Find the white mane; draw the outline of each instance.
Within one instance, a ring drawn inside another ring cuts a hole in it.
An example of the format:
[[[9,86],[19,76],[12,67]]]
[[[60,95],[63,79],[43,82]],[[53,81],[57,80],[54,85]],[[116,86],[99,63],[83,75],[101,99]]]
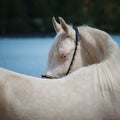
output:
[[[79,31],[81,38],[82,45],[84,45],[84,49],[88,52],[89,56],[95,61],[94,64],[89,65],[85,67],[83,67],[77,70],[77,72],[75,72],[72,74],[68,75],[69,79],[75,79],[75,76],[78,76],[76,77],[81,79],[79,80],[83,82],[86,81],[93,83],[95,88],[95,92],[99,91],[97,90],[99,89],[104,97],[111,97],[116,94],[115,93],[119,91],[120,93],[120,55],[120,51],[119,47],[112,39],[108,34],[104,32],[97,29],[85,26],[81,26],[83,27],[79,27]]]

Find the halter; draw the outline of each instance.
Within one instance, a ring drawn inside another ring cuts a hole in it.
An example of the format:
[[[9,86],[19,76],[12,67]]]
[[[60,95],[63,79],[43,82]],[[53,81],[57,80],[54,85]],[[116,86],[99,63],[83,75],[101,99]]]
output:
[[[73,26],[73,28],[75,31],[75,36],[76,38],[75,43],[75,47],[72,59],[68,69],[65,75],[68,75],[70,72],[71,68],[73,64],[73,62],[75,58],[76,53],[78,44],[78,41],[80,41],[80,35],[77,27],[75,26]],[[45,74],[46,75],[42,75],[42,78],[55,79],[57,79],[57,77],[52,76]]]

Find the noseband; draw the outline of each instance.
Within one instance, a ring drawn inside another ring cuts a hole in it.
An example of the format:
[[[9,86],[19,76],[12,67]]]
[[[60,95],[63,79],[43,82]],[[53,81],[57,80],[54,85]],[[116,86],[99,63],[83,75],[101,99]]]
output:
[[[68,75],[70,72],[71,68],[73,64],[73,60],[74,61],[77,49],[78,43],[80,40],[80,35],[77,27],[75,26],[73,26],[73,28],[75,31],[75,35],[76,39],[75,42],[75,47],[72,59],[68,69],[65,75]],[[57,77],[50,76],[46,74],[41,76],[43,77],[42,78],[55,79],[57,79]]]

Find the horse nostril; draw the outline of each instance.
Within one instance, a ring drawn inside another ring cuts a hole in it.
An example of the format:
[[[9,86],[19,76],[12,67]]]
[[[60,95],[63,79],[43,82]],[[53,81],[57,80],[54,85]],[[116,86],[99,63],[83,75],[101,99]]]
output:
[[[44,74],[41,75],[42,78],[46,78],[46,75]]]

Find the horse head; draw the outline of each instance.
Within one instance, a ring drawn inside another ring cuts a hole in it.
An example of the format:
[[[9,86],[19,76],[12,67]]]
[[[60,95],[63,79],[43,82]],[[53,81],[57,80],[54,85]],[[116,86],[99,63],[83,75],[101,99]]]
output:
[[[81,26],[76,28],[76,29],[66,23],[63,19],[64,18],[59,17],[60,24],[58,23],[54,17],[53,16],[52,20],[54,28],[56,32],[56,35],[54,43],[49,53],[48,61],[48,65],[47,72],[43,77],[54,78],[59,78],[64,76],[82,67],[94,64],[99,63],[107,56],[108,56],[108,50],[110,54],[110,51],[112,50],[106,49],[109,44],[110,47],[110,42],[107,41],[110,40],[110,36],[105,32],[88,26]],[[112,41],[111,46],[113,46],[113,42]]]
[[[53,16],[52,20],[54,28],[57,34],[55,38],[55,41],[49,53],[48,62],[48,69],[46,75],[46,76],[50,76],[54,77],[53,76],[57,78],[62,77],[66,75],[72,60],[74,52],[75,46],[75,42],[76,38],[75,35],[75,31],[72,27],[72,26],[67,25],[65,21],[60,17],[59,18],[60,24],[56,21],[54,17]],[[71,72],[77,69],[82,66],[82,63],[80,54],[77,54],[77,52],[76,52],[76,56],[74,60],[75,64],[73,64],[71,69],[70,72]],[[80,49],[79,44],[77,47],[77,51]]]

